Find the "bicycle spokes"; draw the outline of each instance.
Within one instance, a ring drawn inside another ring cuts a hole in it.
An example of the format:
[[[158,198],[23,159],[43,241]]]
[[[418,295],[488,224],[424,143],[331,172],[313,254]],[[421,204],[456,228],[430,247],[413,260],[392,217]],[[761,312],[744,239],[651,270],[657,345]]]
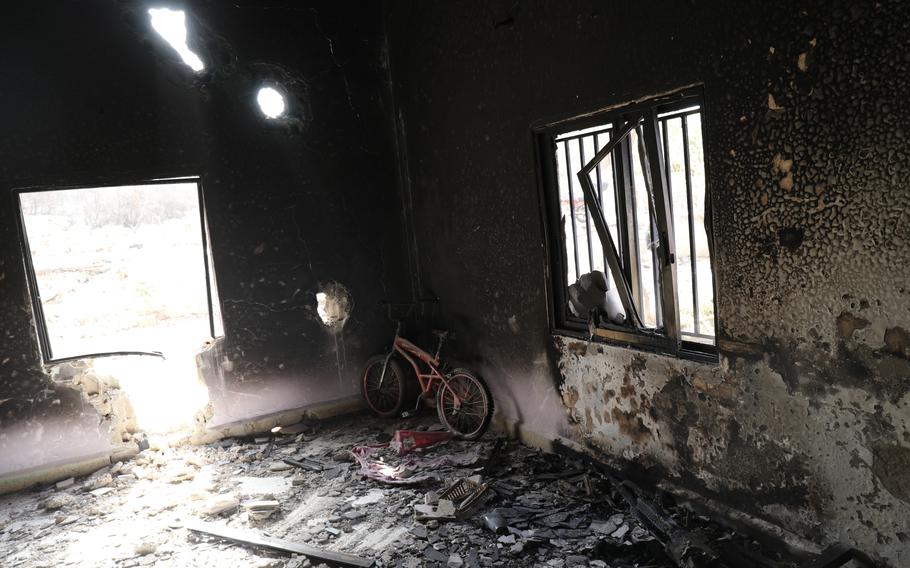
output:
[[[399,395],[399,382],[400,378],[397,374],[390,366],[376,364],[369,369],[365,385],[369,398],[379,411],[386,412],[395,408],[398,403]]]
[[[442,411],[457,431],[466,434],[474,432],[482,425],[487,413],[487,405],[486,394],[477,382],[463,375],[456,375],[447,380],[448,384],[440,387],[443,391],[441,402],[443,406]]]

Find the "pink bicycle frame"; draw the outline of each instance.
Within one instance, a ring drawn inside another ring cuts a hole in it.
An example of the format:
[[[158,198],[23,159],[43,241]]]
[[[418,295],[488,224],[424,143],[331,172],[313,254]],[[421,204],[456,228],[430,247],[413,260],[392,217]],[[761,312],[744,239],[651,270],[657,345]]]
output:
[[[406,339],[400,337],[400,323],[393,344],[393,351],[388,354],[383,370],[383,378],[389,358],[396,352],[406,359],[413,368],[421,389],[421,398],[430,392],[437,380],[442,382],[452,392],[456,407],[460,406],[460,397],[451,389],[445,376],[439,369],[440,362],[439,355],[442,344],[442,340],[435,356],[431,355]],[[429,373],[423,373],[416,359],[423,362],[429,369]]]

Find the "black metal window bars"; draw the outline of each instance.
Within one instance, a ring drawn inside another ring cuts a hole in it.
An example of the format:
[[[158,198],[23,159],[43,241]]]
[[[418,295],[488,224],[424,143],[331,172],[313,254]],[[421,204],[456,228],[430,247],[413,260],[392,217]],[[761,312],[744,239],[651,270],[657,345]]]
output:
[[[687,102],[671,108],[652,105],[614,117],[614,122],[556,137],[556,158],[564,167],[565,180],[559,179],[560,189],[568,195],[570,213],[564,237],[567,269],[562,274],[579,278],[585,266],[591,270],[604,267],[621,303],[625,321],[623,325],[603,325],[590,331],[598,336],[649,345],[674,353],[683,350],[712,351],[714,342],[713,271],[707,265],[700,278],[696,250],[704,239],[710,250],[710,216],[706,210],[704,238],[696,239],[696,201],[693,197],[693,170],[703,164],[701,154],[697,165],[693,163],[690,141],[690,122],[700,129],[701,106]],[[686,218],[685,233],[674,230],[674,191],[682,209],[675,217],[679,221]],[[677,265],[676,241],[679,237],[684,239],[683,265]],[[584,219],[577,218],[577,191],[580,187],[584,202]],[[682,299],[692,311],[681,323],[679,305]],[[681,178],[671,191],[671,160]],[[678,270],[688,272],[684,291],[678,285]],[[669,133],[672,128],[677,141],[672,160]],[[642,197],[647,201],[647,219],[641,219],[643,206]],[[700,198],[708,208],[707,192]],[[570,156],[570,144],[576,146]]]

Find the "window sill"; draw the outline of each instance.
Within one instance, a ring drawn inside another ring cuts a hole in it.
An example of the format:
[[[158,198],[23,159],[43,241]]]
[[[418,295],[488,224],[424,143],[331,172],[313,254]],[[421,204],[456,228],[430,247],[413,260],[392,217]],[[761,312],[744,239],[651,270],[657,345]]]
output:
[[[590,338],[587,328],[563,326],[551,329],[551,334],[572,337],[586,341],[590,339],[595,343],[633,349],[708,364],[718,364],[718,353],[716,347],[686,342],[678,349],[671,345],[667,338],[658,334],[648,334],[626,329],[612,328],[597,328],[595,336]]]

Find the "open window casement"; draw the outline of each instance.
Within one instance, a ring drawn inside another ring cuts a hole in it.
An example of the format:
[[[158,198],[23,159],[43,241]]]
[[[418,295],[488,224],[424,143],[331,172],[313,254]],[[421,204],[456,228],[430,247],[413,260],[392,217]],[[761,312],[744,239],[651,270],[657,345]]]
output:
[[[609,142],[594,155],[577,173],[588,209],[607,262],[611,278],[623,309],[625,325],[651,339],[650,343],[675,350],[679,349],[681,341],[678,308],[676,302],[676,284],[674,231],[661,136],[656,110],[651,110],[628,117]],[[633,298],[633,289],[639,288],[630,282],[631,270],[628,254],[623,259],[607,225],[600,197],[594,186],[591,174],[624,143],[633,136],[636,140],[635,148],[627,147],[638,153],[647,202],[649,229],[655,239],[651,241],[657,262],[657,310],[660,315],[657,329],[645,325]],[[615,337],[606,329],[592,326],[593,333],[605,337]]]
[[[535,127],[540,187],[548,239],[552,332],[586,338],[594,336],[628,346],[637,346],[699,359],[716,357],[715,339],[714,276],[710,219],[710,208],[703,142],[703,106],[699,89],[692,88],[608,111],[584,115]]]

